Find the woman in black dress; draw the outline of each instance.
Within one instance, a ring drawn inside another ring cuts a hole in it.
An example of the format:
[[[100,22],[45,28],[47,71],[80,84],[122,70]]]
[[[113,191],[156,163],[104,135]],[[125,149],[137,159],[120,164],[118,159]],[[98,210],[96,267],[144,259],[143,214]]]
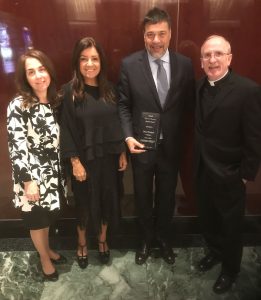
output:
[[[14,191],[15,197],[13,201],[16,207],[20,208],[25,225],[29,229],[33,243],[39,254],[43,272],[45,279],[54,281],[58,279],[58,274],[52,264],[66,263],[66,259],[62,255],[55,252],[49,247],[49,228],[52,222],[57,218],[60,207],[60,192],[65,188],[65,183],[61,176],[61,168],[59,156],[59,125],[58,125],[55,112],[59,103],[55,86],[55,77],[53,67],[50,61],[46,55],[40,51],[36,50],[30,50],[21,56],[18,62],[16,72],[16,81],[18,92],[17,96],[11,101],[8,107],[7,115],[8,144],[12,166],[12,172],[14,184]]]
[[[98,238],[99,256],[101,263],[105,264],[109,262],[110,253],[106,238],[108,224],[116,227],[120,215],[118,171],[122,171],[126,169],[127,164],[124,141],[116,107],[117,95],[113,85],[106,79],[105,61],[103,51],[93,38],[85,37],[76,43],[73,54],[73,79],[63,87],[63,101],[61,119],[61,149],[63,158],[69,163],[72,175],[72,188],[76,204],[78,241],[77,258],[78,263],[81,268],[86,268],[88,264],[88,252],[86,240],[87,230],[87,223],[91,225]]]

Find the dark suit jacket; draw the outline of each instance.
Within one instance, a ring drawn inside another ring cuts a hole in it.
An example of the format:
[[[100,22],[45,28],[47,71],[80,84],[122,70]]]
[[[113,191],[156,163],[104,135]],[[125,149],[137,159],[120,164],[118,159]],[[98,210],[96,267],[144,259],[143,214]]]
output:
[[[185,108],[192,108],[194,104],[194,76],[191,61],[184,56],[170,51],[171,80],[170,87],[164,107],[162,109],[155,84],[153,78],[148,59],[147,52],[144,50],[135,53],[124,59],[122,63],[121,70],[119,88],[120,98],[118,106],[121,122],[125,138],[131,136],[139,140],[141,133],[141,116],[142,112],[155,112],[160,114],[162,131],[164,136],[163,145],[166,154],[168,158],[176,161],[179,157],[182,132],[182,125],[183,113]]]
[[[203,119],[202,112],[200,106],[200,91],[204,84],[206,78],[201,79],[198,83],[197,90],[196,121],[196,170],[198,171],[201,158],[207,170],[211,176],[224,182],[230,182],[237,178],[242,178],[253,181],[259,168],[261,153],[261,93],[259,85],[248,79],[240,76],[231,71],[229,76],[222,86],[220,91],[214,100],[214,104]]]

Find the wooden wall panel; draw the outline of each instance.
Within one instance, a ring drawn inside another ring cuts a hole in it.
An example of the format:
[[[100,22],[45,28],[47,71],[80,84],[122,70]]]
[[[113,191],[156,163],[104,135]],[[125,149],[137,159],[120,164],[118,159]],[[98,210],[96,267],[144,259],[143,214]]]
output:
[[[109,66],[109,77],[116,82],[118,77],[120,62],[123,57],[143,47],[143,38],[140,23],[148,9],[155,5],[167,10],[173,19],[171,48],[192,58],[197,79],[202,75],[199,61],[201,44],[207,35],[215,33],[224,35],[231,41],[233,56],[232,66],[234,70],[261,83],[261,50],[260,27],[261,0],[178,0],[174,1],[164,0],[153,1],[149,0],[138,1],[134,0],[50,0],[45,2],[38,0],[0,0],[0,134],[1,147],[0,152],[0,219],[12,219],[19,218],[19,213],[11,206],[12,188],[10,164],[8,157],[6,134],[6,106],[15,93],[14,82],[14,69],[17,57],[29,46],[33,46],[47,53],[54,63],[58,74],[59,86],[71,78],[71,54],[74,43],[83,36],[92,36],[99,40],[106,52]],[[192,189],[193,115],[187,117],[187,133],[186,148],[182,164],[181,181],[178,191],[178,203],[181,207],[176,213],[190,215],[195,213],[195,201]],[[248,183],[248,214],[261,214],[261,173],[255,183]],[[125,201],[132,201],[131,176],[126,173],[125,180],[127,195]],[[128,215],[134,213],[133,205],[125,203],[123,207],[131,207],[130,211],[123,211],[123,215]],[[70,215],[65,209],[64,216]]]

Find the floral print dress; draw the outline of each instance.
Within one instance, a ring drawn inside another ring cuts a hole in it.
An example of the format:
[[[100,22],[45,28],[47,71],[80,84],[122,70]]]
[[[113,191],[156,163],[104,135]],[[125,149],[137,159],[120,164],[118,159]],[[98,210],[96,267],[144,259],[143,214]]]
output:
[[[12,175],[14,183],[13,189],[15,196],[14,201],[15,207],[19,207],[22,211],[27,212],[32,211],[33,206],[37,205],[49,210],[60,209],[60,192],[65,189],[65,183],[61,176],[61,169],[59,153],[59,127],[50,104],[43,104],[39,103],[29,108],[22,108],[22,97],[17,97],[10,102],[7,111],[7,120],[8,142],[9,149],[12,166]],[[40,192],[40,201],[28,201],[24,192],[24,182],[33,180],[36,181]]]

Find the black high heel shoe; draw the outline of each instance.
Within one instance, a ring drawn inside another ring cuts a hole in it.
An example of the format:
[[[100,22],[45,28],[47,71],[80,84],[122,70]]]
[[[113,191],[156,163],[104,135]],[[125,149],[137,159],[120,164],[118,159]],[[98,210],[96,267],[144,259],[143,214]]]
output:
[[[42,271],[43,276],[46,281],[50,281],[54,282],[58,280],[59,276],[57,271],[55,270],[53,273],[49,274],[45,274],[43,270]]]
[[[59,258],[57,259],[51,259],[51,262],[54,264],[59,265],[67,263],[67,258],[61,254],[59,252],[58,255],[59,253]]]
[[[78,247],[81,251],[81,256],[80,254],[79,256],[77,252],[77,259],[78,264],[81,269],[85,269],[88,265],[88,254],[86,255],[83,254],[84,247],[86,247],[86,244],[82,246],[82,245],[79,244]]]
[[[60,256],[59,257],[58,259],[54,259],[50,258],[51,262],[54,264],[59,265],[67,263],[67,258],[61,254],[60,253],[56,253]],[[40,256],[38,252],[37,253],[37,257],[39,258]]]
[[[105,246],[106,244],[108,249],[107,241],[106,243],[106,241],[102,242],[103,241],[98,241],[99,244],[102,245],[103,251],[99,251],[99,259],[101,264],[107,264],[109,262],[110,256],[110,252],[109,248],[106,252],[105,250]]]

